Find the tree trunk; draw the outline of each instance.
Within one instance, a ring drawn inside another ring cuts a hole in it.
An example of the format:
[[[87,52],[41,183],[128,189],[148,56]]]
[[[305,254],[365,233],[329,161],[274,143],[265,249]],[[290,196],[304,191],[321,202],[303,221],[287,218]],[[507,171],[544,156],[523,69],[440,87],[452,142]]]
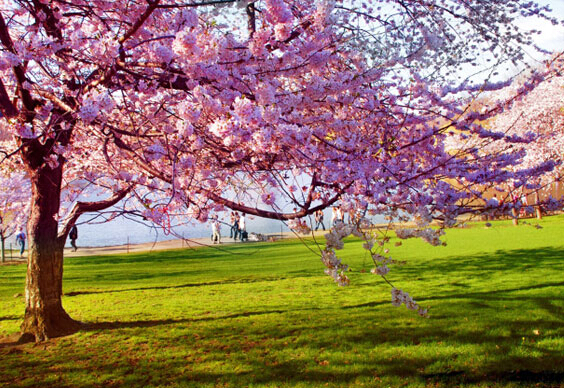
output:
[[[5,261],[5,239],[3,235],[1,237],[0,235],[1,245],[1,262],[4,263]]]
[[[513,225],[517,226],[519,221],[519,213],[518,209],[514,208],[511,209],[512,213],[512,221]]]
[[[69,334],[78,330],[80,324],[69,317],[62,306],[62,290],[64,239],[58,239],[58,226],[57,215],[59,210],[62,172],[62,165],[54,169],[45,164],[31,172],[32,196],[30,217],[28,223],[29,246],[25,293],[26,307],[24,321],[21,326],[22,340],[29,340],[33,339],[37,342],[50,338]]]
[[[538,191],[535,191],[536,212],[536,215],[537,219],[542,219],[542,210]]]

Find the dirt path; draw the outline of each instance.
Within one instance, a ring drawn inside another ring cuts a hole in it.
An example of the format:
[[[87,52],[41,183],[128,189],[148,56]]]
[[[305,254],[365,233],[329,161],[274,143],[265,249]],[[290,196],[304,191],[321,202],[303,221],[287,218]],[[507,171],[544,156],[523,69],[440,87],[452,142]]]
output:
[[[136,244],[121,245],[100,247],[80,247],[79,242],[77,240],[78,249],[76,252],[71,248],[64,247],[64,257],[94,256],[103,255],[122,254],[165,250],[187,248],[194,248],[213,245],[209,238],[195,238],[188,240],[177,239],[173,240]],[[24,264],[27,260],[27,250],[20,260],[19,253],[14,253],[11,260],[8,252],[6,255],[6,262],[0,264],[1,265],[7,265]],[[235,241],[231,238],[224,238],[221,245],[240,243],[239,241]]]
[[[210,238],[196,238],[192,239],[178,239],[165,241],[153,242],[138,244],[132,244],[115,246],[99,247],[80,247],[79,242],[77,240],[78,249],[75,253],[71,248],[65,248],[65,257],[87,256],[98,255],[108,255],[113,254],[141,252],[164,250],[187,248],[194,248],[213,245]],[[240,243],[239,241],[235,241],[231,238],[223,238],[221,244],[223,245],[227,244]]]
[[[212,242],[208,236],[207,238],[179,239],[164,241],[144,243],[101,247],[80,247],[80,240],[77,241],[78,249],[75,253],[72,248],[65,248],[64,253],[64,257],[94,256],[101,255],[122,254],[143,252],[187,248],[196,248],[206,246],[213,246]],[[12,259],[9,258],[9,253],[7,253],[7,261],[4,263],[0,263],[0,265],[7,265],[22,264],[26,263],[27,250],[21,260],[15,252]],[[274,241],[283,238],[296,237],[292,232],[281,233],[267,236],[270,241]],[[227,237],[222,237],[221,245],[244,243]],[[326,232],[322,231],[319,231],[314,234],[318,236]]]

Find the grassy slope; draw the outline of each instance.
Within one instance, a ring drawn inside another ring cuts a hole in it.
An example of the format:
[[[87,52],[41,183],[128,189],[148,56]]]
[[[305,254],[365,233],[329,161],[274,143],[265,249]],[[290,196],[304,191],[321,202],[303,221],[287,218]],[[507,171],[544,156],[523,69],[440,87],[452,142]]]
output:
[[[227,247],[223,250],[205,249],[66,259],[63,305],[72,316],[88,324],[82,332],[44,344],[0,347],[0,386],[139,386],[248,387],[467,386],[560,386],[564,378],[564,238],[564,216],[543,219],[541,231],[530,225],[510,226],[510,222],[497,222],[487,230],[481,223],[471,228],[450,230],[445,237],[448,247],[431,247],[415,239],[390,249],[393,258],[409,260],[405,266],[395,267],[388,278],[430,309],[431,317],[425,320],[403,308],[397,309],[390,305],[389,287],[374,275],[360,271],[372,267],[359,242],[350,241],[340,253],[351,266],[351,286],[339,289],[324,273],[318,258],[300,242],[288,241],[272,244],[252,244]],[[0,266],[0,335],[16,333],[23,310],[23,292],[24,266]]]

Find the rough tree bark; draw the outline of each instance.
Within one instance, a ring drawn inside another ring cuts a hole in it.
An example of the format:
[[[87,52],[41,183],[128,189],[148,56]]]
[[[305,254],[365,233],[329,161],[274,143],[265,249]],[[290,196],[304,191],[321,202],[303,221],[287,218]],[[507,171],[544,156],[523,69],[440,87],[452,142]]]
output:
[[[536,218],[540,220],[540,218],[541,220],[543,215],[542,213],[542,209],[540,201],[540,198],[538,190],[536,191],[535,192],[535,200],[536,214]]]
[[[517,209],[516,208],[512,208],[511,210],[512,214],[512,221],[513,225],[517,226],[519,222],[519,213]]]
[[[1,245],[1,262],[4,263],[5,261],[5,237],[2,235],[0,235]]]
[[[30,217],[28,221],[29,247],[25,291],[25,315],[21,328],[22,340],[29,340],[33,339],[38,342],[46,339],[69,334],[76,331],[81,325],[67,314],[62,305],[63,252],[65,239],[58,237],[58,226],[57,215],[59,210],[62,176],[62,165],[54,169],[45,163],[42,167],[31,171],[32,199]]]
[[[29,169],[31,177],[32,197],[30,217],[28,223],[29,245],[25,293],[26,304],[24,321],[21,327],[21,341],[27,341],[34,340],[38,342],[51,338],[70,334],[78,330],[81,324],[70,317],[62,306],[62,294],[64,245],[71,227],[83,213],[103,210],[116,204],[130,192],[131,187],[124,188],[105,200],[94,202],[76,202],[61,231],[58,231],[59,225],[57,218],[60,206],[61,187],[63,171],[62,161],[57,168],[52,168],[46,163],[39,168]]]

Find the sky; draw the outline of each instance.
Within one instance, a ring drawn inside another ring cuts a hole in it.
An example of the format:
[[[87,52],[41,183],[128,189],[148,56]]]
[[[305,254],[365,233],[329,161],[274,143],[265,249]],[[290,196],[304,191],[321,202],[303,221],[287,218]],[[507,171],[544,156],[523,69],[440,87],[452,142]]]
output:
[[[538,45],[549,50],[556,51],[564,49],[564,26],[560,25],[556,26],[541,20],[535,19],[523,19],[525,20],[518,25],[525,29],[534,29],[541,30],[542,34],[535,39]],[[564,20],[564,0],[537,0],[538,3],[542,5],[547,5],[551,7],[553,15]]]

